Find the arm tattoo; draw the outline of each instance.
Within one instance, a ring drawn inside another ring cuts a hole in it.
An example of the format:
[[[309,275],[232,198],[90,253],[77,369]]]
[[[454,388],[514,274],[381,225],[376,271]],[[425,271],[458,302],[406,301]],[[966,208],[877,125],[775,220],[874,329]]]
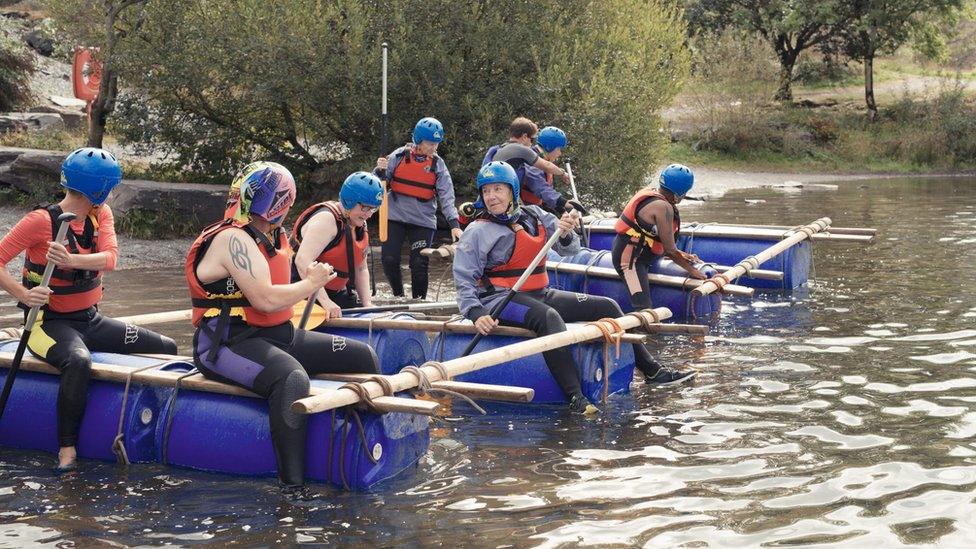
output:
[[[248,253],[248,252],[243,242],[235,236],[231,236],[229,244],[229,249],[232,261],[235,266],[248,272],[253,278],[254,276],[250,259]]]

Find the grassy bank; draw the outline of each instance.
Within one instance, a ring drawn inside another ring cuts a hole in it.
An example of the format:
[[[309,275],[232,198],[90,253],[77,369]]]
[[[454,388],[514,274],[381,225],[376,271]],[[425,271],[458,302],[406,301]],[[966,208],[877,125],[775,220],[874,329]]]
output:
[[[826,172],[913,173],[965,171],[976,168],[976,100],[968,96],[962,86],[949,86],[935,94],[922,97],[905,96],[881,108],[877,120],[869,120],[860,104],[846,103],[814,107],[760,103],[736,102],[690,111],[683,118],[673,122],[673,141],[668,150],[668,160],[723,169],[801,172]]]

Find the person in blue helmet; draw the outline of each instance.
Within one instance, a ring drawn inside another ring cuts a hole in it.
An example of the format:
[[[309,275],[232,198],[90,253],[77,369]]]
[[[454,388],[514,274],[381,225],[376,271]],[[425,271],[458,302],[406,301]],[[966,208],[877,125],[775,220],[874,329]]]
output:
[[[553,176],[534,166],[526,166],[524,176],[521,181],[521,199],[523,203],[531,205],[539,205],[552,212],[561,212],[571,208],[578,210],[583,216],[587,213],[584,207],[575,200],[566,198],[553,187]],[[564,131],[557,127],[548,126],[538,131],[538,138],[532,148],[540,157],[549,162],[555,164],[563,153],[568,143],[567,137]]]
[[[66,189],[64,198],[57,203],[38,206],[24,216],[0,242],[0,286],[26,311],[35,306],[42,306],[26,344],[30,352],[60,371],[57,411],[58,472],[76,469],[79,433],[86,406],[93,352],[175,354],[178,348],[170,338],[140,327],[109,318],[99,313],[98,304],[103,296],[102,273],[116,269],[119,254],[112,211],[106,202],[112,190],[123,179],[120,164],[112,154],[102,149],[85,147],[71,152],[61,164],[61,185]],[[77,218],[70,223],[65,242],[54,242],[59,215],[70,212]],[[25,255],[22,279],[18,281],[7,272],[6,265],[23,251]],[[56,267],[48,287],[39,285],[47,262],[54,262]]]
[[[292,264],[292,281],[297,282],[305,277],[308,266],[314,261],[331,265],[335,271],[336,277],[319,292],[318,301],[326,311],[327,319],[341,317],[343,309],[371,305],[371,298],[367,257],[370,252],[367,221],[381,205],[383,200],[383,191],[381,181],[373,174],[360,171],[347,177],[341,187],[338,201],[327,201],[310,206],[297,217],[291,236],[291,246],[296,251]]]
[[[706,276],[692,263],[700,261],[697,256],[683,252],[676,247],[675,239],[680,227],[680,216],[677,206],[694,185],[694,173],[687,167],[680,164],[672,164],[663,169],[658,179],[657,188],[650,186],[640,190],[629,200],[615,225],[616,236],[612,248],[612,259],[615,268],[627,285],[632,305],[636,308],[650,308],[651,304],[647,275],[651,264],[664,256],[669,257],[689,273],[690,277],[705,280]]]
[[[405,241],[409,243],[409,265],[411,273],[411,291],[414,299],[423,299],[427,296],[429,259],[419,252],[431,246],[437,223],[436,216],[437,203],[451,230],[452,240],[456,241],[462,233],[458,219],[453,182],[445,162],[436,152],[445,135],[444,127],[436,118],[426,117],[416,123],[412,141],[398,148],[387,157],[379,157],[373,173],[386,181],[389,192],[388,219],[388,239],[382,244],[381,255],[383,270],[395,296],[404,296],[400,259],[401,250]]]
[[[490,312],[514,285],[549,238],[559,229],[565,232],[552,249],[560,255],[570,255],[579,251],[579,238],[572,230],[577,220],[570,211],[558,218],[536,206],[522,206],[519,201],[519,184],[514,169],[505,162],[490,162],[480,169],[477,179],[479,198],[475,205],[478,210],[458,244],[453,265],[453,272],[461,313],[474,323],[480,333],[488,335],[498,324],[527,328],[541,336],[566,331],[566,322],[594,321],[602,318],[623,316],[618,304],[610,298],[549,288],[548,274],[543,266],[533,271],[519,291],[500,313],[497,320],[492,320]],[[543,356],[552,375],[566,397],[572,412],[584,412],[590,403],[582,392],[574,357],[567,347],[544,351]],[[642,345],[634,345],[637,368],[656,383],[669,384],[683,375],[659,366]]]
[[[552,185],[552,176],[559,176],[568,181],[568,174],[554,163],[561,153],[566,144],[566,134],[557,128],[547,127],[545,134],[539,131],[537,125],[526,117],[517,117],[511,124],[509,130],[509,140],[505,143],[491,147],[483,159],[482,166],[492,161],[502,161],[508,163],[515,171],[520,184],[522,202],[531,205],[541,205],[550,210],[558,213],[573,208],[585,214],[585,209],[577,202],[565,199]],[[551,152],[539,147],[543,141],[552,148]]]

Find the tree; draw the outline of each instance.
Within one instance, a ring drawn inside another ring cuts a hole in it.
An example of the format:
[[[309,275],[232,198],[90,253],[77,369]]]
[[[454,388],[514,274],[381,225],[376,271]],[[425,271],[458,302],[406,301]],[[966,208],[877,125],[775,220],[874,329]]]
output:
[[[164,155],[178,168],[193,171],[203,179],[223,182],[245,162],[259,157],[281,162],[314,186],[315,195],[328,196],[350,171],[371,167],[379,151],[380,42],[390,42],[390,134],[394,143],[407,140],[417,119],[433,115],[443,121],[448,135],[440,150],[450,166],[459,191],[467,191],[486,148],[505,139],[504,131],[513,117],[524,114],[541,123],[559,125],[568,132],[577,169],[592,194],[610,202],[639,187],[664,148],[658,113],[675,96],[688,70],[688,55],[684,45],[685,25],[678,10],[665,0],[543,0],[531,3],[521,1],[391,0],[382,4],[352,0],[271,2],[264,0],[201,1],[154,0],[146,5],[138,39],[125,41],[118,58],[128,87],[121,96],[114,127],[123,139]]]
[[[33,57],[24,47],[12,39],[8,38],[5,33],[0,32],[0,112],[10,111],[30,100],[31,96],[30,89],[30,78],[35,69]]]
[[[102,147],[108,117],[115,111],[119,88],[119,52],[123,40],[137,32],[142,22],[142,9],[148,0],[52,0],[49,5],[61,31],[79,45],[99,48],[96,58],[103,64],[98,95],[91,105],[87,143],[88,147]],[[102,16],[101,20],[91,17],[93,13]]]
[[[952,19],[962,7],[963,0],[851,0],[841,4],[841,16],[847,23],[838,31],[841,47],[845,54],[852,59],[862,62],[864,71],[865,103],[871,120],[877,117],[877,106],[874,94],[873,79],[874,58],[878,55],[891,54],[908,41],[914,39],[922,52],[931,57],[938,55],[944,34],[940,29],[955,27]]]
[[[757,33],[773,47],[780,64],[779,84],[774,99],[782,101],[792,101],[793,71],[800,54],[807,49],[823,44],[831,38],[843,21],[838,15],[838,6],[844,4],[846,0],[687,0],[689,12],[694,16],[693,24],[702,28],[714,30],[732,26],[750,30]]]

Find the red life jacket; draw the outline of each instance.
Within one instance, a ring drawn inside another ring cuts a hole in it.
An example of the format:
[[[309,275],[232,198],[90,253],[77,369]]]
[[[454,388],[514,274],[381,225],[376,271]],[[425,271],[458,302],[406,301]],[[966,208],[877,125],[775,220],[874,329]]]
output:
[[[629,201],[615,224],[615,230],[617,234],[631,236],[631,242],[635,244],[649,247],[652,252],[657,255],[664,255],[664,248],[655,225],[648,226],[637,217],[637,210],[650,202],[656,200],[663,200],[667,202],[666,197],[657,190],[650,188],[646,188],[639,191]],[[669,202],[674,216],[673,231],[676,236],[680,229],[680,216],[677,207]]]
[[[280,311],[265,313],[253,308],[231,277],[204,284],[198,278],[196,272],[198,266],[216,235],[225,230],[232,228],[240,228],[246,231],[255,241],[268,264],[272,284],[290,284],[290,249],[285,231],[278,229],[274,233],[275,244],[250,225],[243,225],[232,220],[223,220],[205,228],[190,247],[185,264],[185,275],[188,283],[192,306],[192,324],[198,327],[203,319],[217,317],[239,317],[248,325],[254,327],[270,327],[289,322],[293,314],[292,308],[286,308]]]
[[[48,303],[42,309],[65,313],[84,310],[98,303],[102,297],[103,291],[100,272],[80,269],[62,269],[55,266],[49,286],[53,290]],[[81,235],[69,227],[66,235],[68,243],[66,247],[70,253],[86,255],[98,252],[98,229],[97,210],[93,210],[85,219]],[[47,248],[46,242],[44,246],[26,250],[21,282],[28,290],[40,284],[47,262],[46,258]],[[56,236],[58,224],[57,218],[64,212],[58,204],[36,206],[34,209],[45,209],[51,218],[51,241]]]
[[[353,288],[355,284],[354,273],[363,262],[367,250],[369,246],[369,237],[366,227],[352,228],[342,212],[338,202],[330,201],[313,205],[301,213],[298,217],[292,232],[291,243],[293,249],[298,250],[302,240],[301,231],[307,221],[321,210],[326,209],[336,218],[337,234],[323,249],[317,258],[318,262],[331,264],[337,276],[324,287],[334,291],[342,290],[351,280]]]
[[[511,256],[507,262],[486,271],[485,276],[489,283],[484,286],[512,288],[537,255],[543,248],[547,239],[544,224],[537,219],[537,234],[533,236],[519,224],[509,227],[515,234],[515,240]],[[549,280],[544,262],[540,262],[532,272],[519,291],[531,291],[543,289],[548,286]],[[488,220],[477,220],[482,223]]]
[[[423,201],[428,201],[433,199],[435,195],[435,185],[437,177],[435,172],[436,162],[436,155],[427,155],[423,162],[418,162],[414,157],[414,151],[410,150],[400,154],[401,159],[391,175],[390,190],[396,193],[416,198]]]

